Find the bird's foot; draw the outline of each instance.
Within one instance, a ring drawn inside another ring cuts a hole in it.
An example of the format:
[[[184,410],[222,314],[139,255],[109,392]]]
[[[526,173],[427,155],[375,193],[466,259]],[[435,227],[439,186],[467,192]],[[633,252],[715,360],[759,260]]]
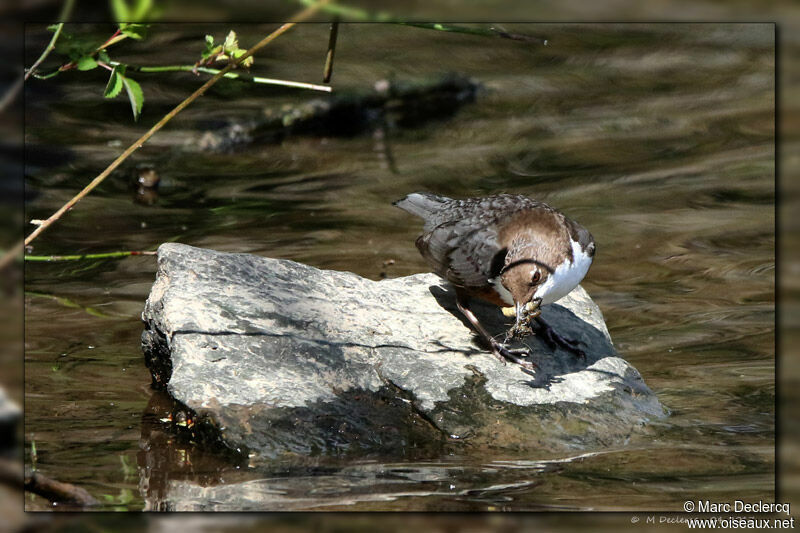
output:
[[[560,335],[544,321],[539,318],[538,317],[537,322],[540,326],[539,331],[543,340],[553,349],[561,348],[571,352],[581,359],[586,359],[586,354],[580,347],[580,342],[567,339]]]
[[[521,366],[525,369],[532,371],[537,367],[533,362],[520,359],[523,357],[528,357],[531,353],[529,349],[525,348],[516,349],[508,348],[506,345],[495,342],[492,343],[492,354],[505,364],[510,361]]]

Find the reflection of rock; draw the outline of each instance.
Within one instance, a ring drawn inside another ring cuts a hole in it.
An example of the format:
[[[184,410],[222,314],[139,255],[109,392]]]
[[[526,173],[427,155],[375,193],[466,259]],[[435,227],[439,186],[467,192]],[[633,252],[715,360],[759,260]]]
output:
[[[262,116],[205,132],[200,138],[187,143],[187,148],[208,151],[223,151],[254,142],[277,142],[289,135],[298,134],[353,136],[386,124],[403,128],[418,127],[431,120],[442,119],[451,116],[465,104],[473,101],[480,85],[466,76],[452,74],[437,78],[412,82],[384,81],[376,83],[373,91],[339,91],[325,98],[318,98],[296,105],[288,105],[278,109],[267,109]]]
[[[142,187],[151,188],[156,188],[159,184],[160,180],[160,176],[154,168],[146,166],[137,167],[137,184]]]
[[[18,433],[18,427],[22,413],[20,407],[7,396],[4,389],[0,386],[0,450],[10,450],[16,445]]]
[[[324,467],[283,467],[276,473],[265,473],[256,477],[243,472],[230,472],[225,475],[225,483],[206,485],[196,483],[189,479],[174,479],[167,485],[165,510],[182,511],[348,510],[354,508],[377,510],[395,510],[406,506],[389,507],[390,502],[404,498],[423,498],[430,507],[419,507],[414,510],[444,509],[455,500],[459,500],[458,509],[486,510],[487,506],[511,500],[509,496],[521,491],[530,490],[547,479],[548,474],[558,471],[560,464],[573,459],[569,458],[562,461],[550,461],[496,464],[484,464],[477,466],[419,463],[388,464],[377,462],[352,463],[338,468]],[[148,502],[146,510],[156,510],[159,502],[153,500]],[[551,508],[562,511],[574,509],[562,504]],[[542,505],[541,510],[548,510],[547,505]]]
[[[136,190],[134,196],[134,201],[140,204],[145,205],[153,205],[158,202],[159,195],[157,189],[139,186]]]
[[[236,467],[224,456],[206,452],[191,443],[195,436],[191,426],[186,420],[185,410],[167,395],[157,390],[152,396],[142,419],[140,449],[137,455],[137,462],[140,472],[140,491],[146,503],[145,510],[174,510],[170,507],[163,507],[170,498],[170,485],[190,480],[193,485],[207,486],[219,483],[225,477],[236,471]],[[169,418],[173,419],[176,423],[169,423]]]
[[[160,177],[158,173],[154,168],[147,166],[140,166],[135,171],[135,188],[134,201],[144,205],[154,205],[158,199],[158,188],[160,181]]]
[[[648,418],[663,416],[664,410],[633,367],[616,356],[598,308],[581,288],[542,311],[545,319],[559,333],[586,345],[585,361],[563,351],[552,353],[537,338],[528,338],[538,370],[534,378],[473,345],[471,331],[459,320],[450,288],[435,275],[425,274],[374,282],[346,272],[326,271],[289,261],[211,251],[178,244],[160,246],[158,276],[144,309],[143,349],[156,386],[166,388],[173,397],[196,412],[199,432],[211,429],[228,447],[251,451],[256,459],[298,454],[348,454],[419,455],[440,450],[443,445],[466,441],[475,446],[539,450],[594,449],[623,444]],[[500,334],[508,327],[498,309],[475,304],[475,311],[491,334]]]

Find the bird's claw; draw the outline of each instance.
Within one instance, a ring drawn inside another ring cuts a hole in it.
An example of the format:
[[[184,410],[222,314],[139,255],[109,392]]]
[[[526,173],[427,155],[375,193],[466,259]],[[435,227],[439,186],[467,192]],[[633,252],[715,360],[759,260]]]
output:
[[[492,352],[504,365],[508,360],[529,370],[533,370],[537,367],[533,362],[522,360],[521,357],[527,357],[531,355],[530,349],[524,348],[509,348],[503,344],[495,343],[492,348]]]

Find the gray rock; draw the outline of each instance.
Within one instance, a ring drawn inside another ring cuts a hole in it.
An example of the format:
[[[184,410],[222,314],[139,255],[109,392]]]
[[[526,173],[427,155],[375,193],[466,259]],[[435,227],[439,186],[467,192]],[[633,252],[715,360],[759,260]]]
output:
[[[517,365],[505,364],[474,344],[474,337],[457,312],[451,287],[432,273],[374,282],[347,272],[321,270],[295,262],[243,254],[229,254],[177,244],[163,244],[158,251],[158,273],[143,313],[143,348],[155,387],[164,389],[187,409],[193,430],[258,461],[295,454],[405,455],[431,452],[464,440],[475,446],[557,451],[595,449],[623,444],[650,419],[665,416],[665,411],[636,370],[616,354],[599,310],[582,288],[544,309],[542,316],[559,334],[584,344],[586,359],[552,349],[534,336],[526,340],[538,369],[533,377]],[[491,334],[502,334],[509,325],[497,308],[476,302],[472,308]]]

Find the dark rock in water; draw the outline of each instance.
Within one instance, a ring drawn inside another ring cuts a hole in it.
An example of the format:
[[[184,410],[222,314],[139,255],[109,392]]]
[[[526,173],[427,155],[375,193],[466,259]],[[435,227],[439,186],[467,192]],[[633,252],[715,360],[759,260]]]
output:
[[[402,455],[434,451],[447,444],[466,440],[473,446],[553,451],[597,449],[624,444],[649,418],[665,416],[665,410],[634,368],[616,355],[599,309],[580,286],[556,304],[545,307],[542,316],[558,333],[585,344],[586,359],[552,349],[534,336],[526,340],[538,369],[534,378],[515,365],[503,363],[473,344],[473,335],[459,317],[451,287],[431,273],[375,282],[347,272],[321,270],[295,262],[241,254],[229,254],[177,244],[163,244],[158,251],[158,275],[144,309],[143,347],[155,388],[164,388],[189,411],[180,424],[258,460],[297,454]],[[501,334],[509,327],[498,308],[475,303],[474,310],[491,334]]]
[[[373,129],[387,126],[403,128],[418,127],[432,120],[444,119],[453,115],[464,105],[474,100],[480,85],[469,77],[456,74],[450,74],[433,79],[410,82],[401,82],[394,80],[383,80],[376,83],[372,90],[349,91],[341,90],[328,96],[277,109],[266,109],[262,116],[240,121],[221,127],[208,129],[198,141],[191,141],[186,146],[206,151],[228,151],[244,145],[279,142],[291,135],[319,135],[351,137]]]

